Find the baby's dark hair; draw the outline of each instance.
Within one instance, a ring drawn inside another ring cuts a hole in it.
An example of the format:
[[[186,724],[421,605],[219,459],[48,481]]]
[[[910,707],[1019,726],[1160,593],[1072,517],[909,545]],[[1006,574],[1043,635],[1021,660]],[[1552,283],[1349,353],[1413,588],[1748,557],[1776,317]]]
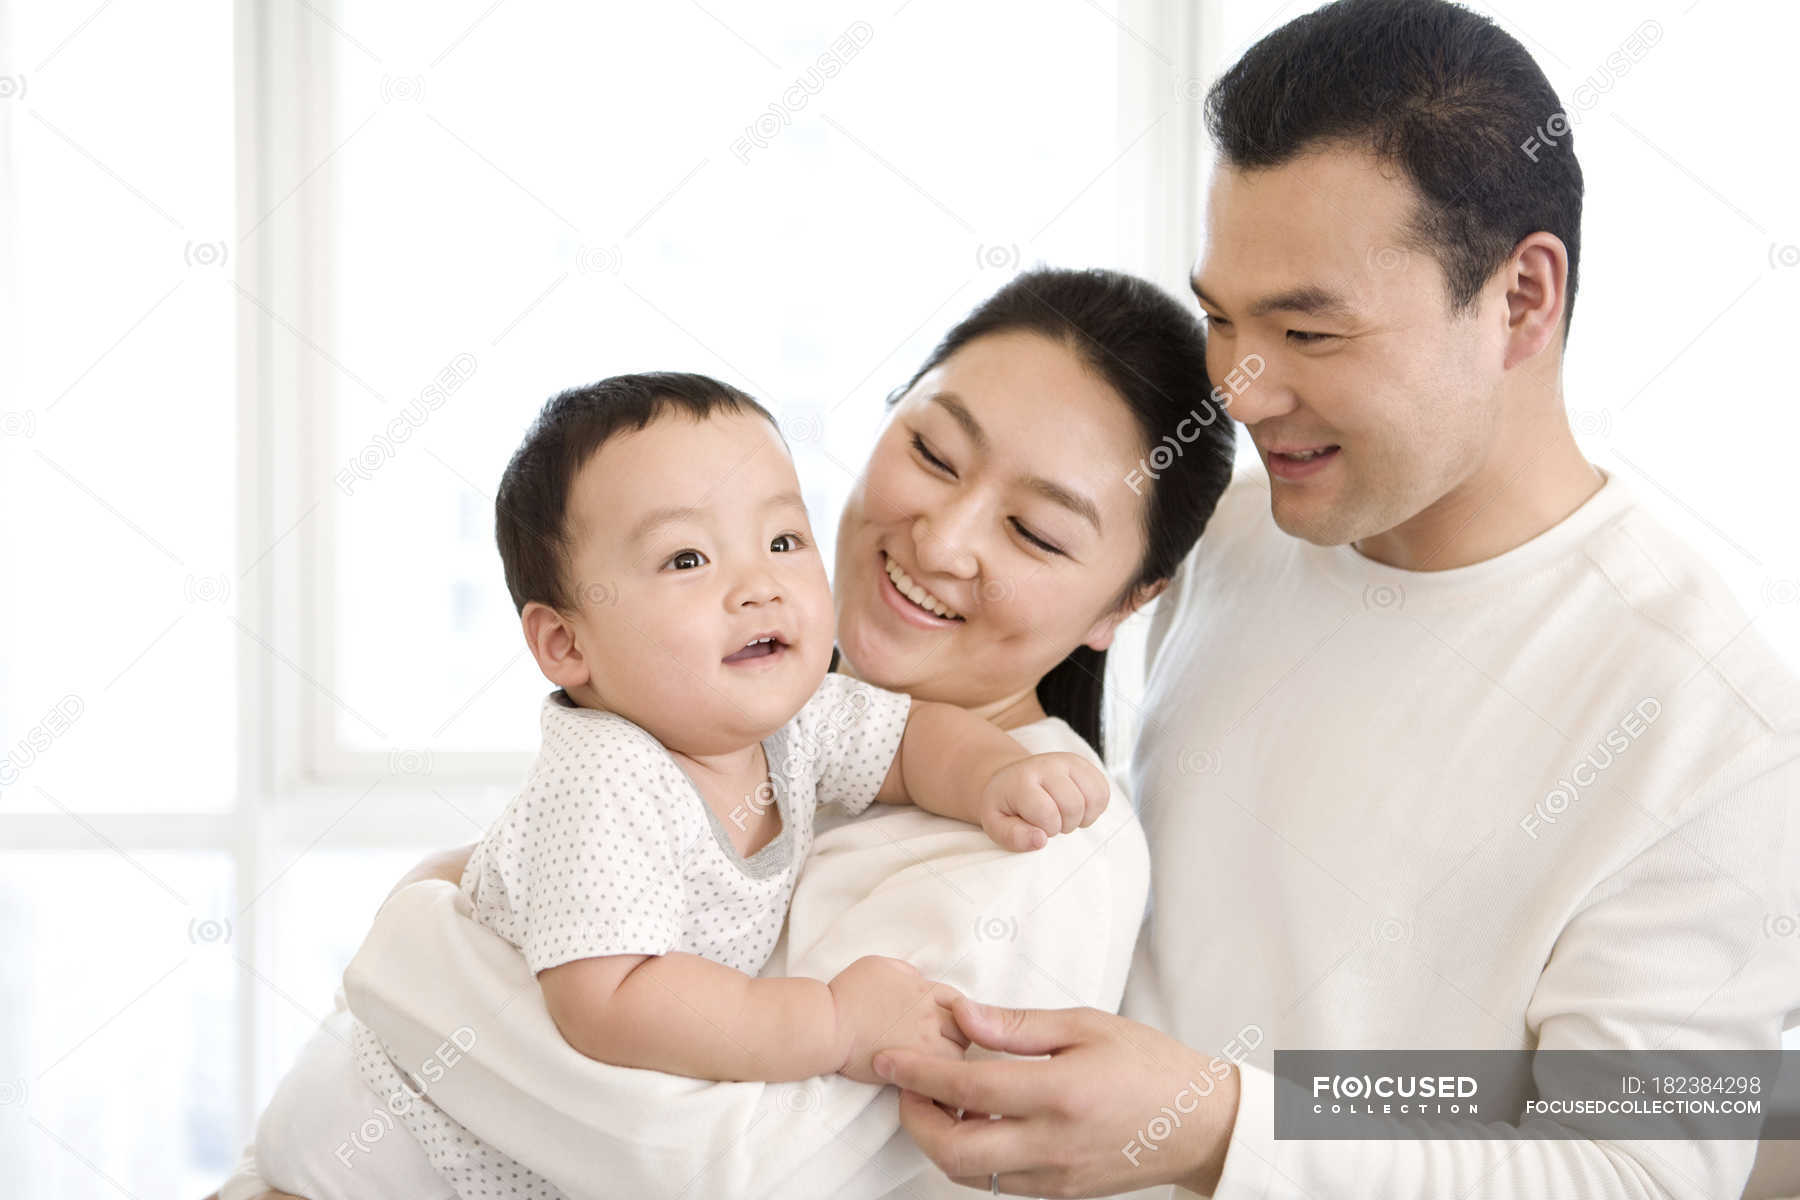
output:
[[[665,415],[681,415],[698,422],[720,412],[754,413],[777,425],[767,410],[747,393],[713,378],[691,373],[653,372],[615,376],[559,393],[545,404],[503,473],[495,500],[496,538],[509,593],[518,612],[534,600],[566,613],[578,608],[566,575],[571,556],[567,525],[569,496],[579,471],[607,442],[623,433],[641,430]]]

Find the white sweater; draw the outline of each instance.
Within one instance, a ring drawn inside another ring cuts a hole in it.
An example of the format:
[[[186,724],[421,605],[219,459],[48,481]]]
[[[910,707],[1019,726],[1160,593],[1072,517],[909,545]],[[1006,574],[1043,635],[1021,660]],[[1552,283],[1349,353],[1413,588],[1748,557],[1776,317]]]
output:
[[[1273,1141],[1270,1064],[1275,1048],[1774,1048],[1800,1008],[1800,939],[1778,936],[1800,909],[1800,688],[1709,568],[1635,502],[1616,476],[1566,521],[1513,551],[1470,567],[1425,573],[1387,568],[1346,547],[1320,548],[1282,534],[1272,520],[1261,472],[1238,479],[1153,616],[1132,781],[1153,852],[1152,905],[1122,1010],[1211,1055],[1254,1025],[1262,1038],[1248,1065],[1219,1197],[1735,1197],[1750,1166],[1754,1142]]]
[[[469,1130],[549,1179],[573,1200],[604,1197],[787,1197],[968,1196],[941,1176],[898,1125],[897,1091],[832,1076],[789,1084],[715,1083],[595,1062],[566,1046],[523,959],[511,945],[467,918],[467,902],[455,886],[434,882],[405,888],[389,900],[344,977],[351,1010],[379,1034],[400,1062],[426,1062],[460,1026],[475,1031],[467,1053],[430,1085],[430,1097]],[[779,942],[762,974],[828,978],[865,953],[899,957],[982,1001],[1012,1006],[1090,1006],[1117,1010],[1148,893],[1148,850],[1132,805],[1116,784],[1107,810],[1095,824],[1025,854],[1000,850],[977,828],[910,807],[879,807],[850,820],[824,809]],[[1065,722],[1051,718],[1010,731],[1031,752],[1070,751],[1099,760]]]

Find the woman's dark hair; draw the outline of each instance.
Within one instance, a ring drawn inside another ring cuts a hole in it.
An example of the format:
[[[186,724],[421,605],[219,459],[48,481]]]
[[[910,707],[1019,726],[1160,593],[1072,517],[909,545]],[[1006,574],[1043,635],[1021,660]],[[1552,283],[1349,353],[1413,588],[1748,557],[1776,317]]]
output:
[[[1147,547],[1136,571],[1114,598],[1112,608],[1126,603],[1138,590],[1171,577],[1202,532],[1233,473],[1235,427],[1212,396],[1206,368],[1204,332],[1191,309],[1147,281],[1110,270],[1037,269],[1015,277],[947,333],[908,382],[887,398],[891,406],[922,377],[976,339],[995,334],[1028,331],[1068,347],[1119,396],[1141,433],[1147,460],[1117,483],[1146,496],[1143,525]],[[1048,715],[1060,717],[1104,756],[1102,717],[1106,652],[1079,645],[1037,684],[1037,698]],[[1151,447],[1168,447],[1152,458]]]
[[[1336,142],[1363,146],[1404,171],[1422,196],[1411,235],[1442,264],[1454,310],[1463,311],[1524,237],[1541,229],[1561,238],[1569,256],[1565,316],[1571,312],[1577,286],[1583,182],[1564,108],[1541,69],[1520,42],[1485,17],[1443,0],[1339,0],[1285,23],[1252,46],[1210,89],[1204,109],[1209,132],[1227,164],[1246,169],[1280,166],[1306,151]]]
[[[758,414],[775,426],[775,420],[754,398],[734,387],[703,375],[659,372],[616,376],[560,393],[546,403],[503,473],[495,500],[496,536],[508,590],[518,611],[534,600],[568,613],[578,607],[565,575],[570,556],[566,514],[569,494],[580,469],[613,437],[643,428],[664,415],[677,414],[699,422],[720,411]]]

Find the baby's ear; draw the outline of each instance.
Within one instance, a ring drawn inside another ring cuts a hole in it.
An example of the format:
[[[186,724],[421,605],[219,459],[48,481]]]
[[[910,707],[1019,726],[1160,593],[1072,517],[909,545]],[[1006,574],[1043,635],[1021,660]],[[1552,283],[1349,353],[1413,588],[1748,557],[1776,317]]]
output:
[[[566,690],[586,685],[590,681],[591,671],[577,642],[574,629],[567,617],[549,605],[534,601],[527,604],[521,614],[521,624],[526,641],[544,677]]]

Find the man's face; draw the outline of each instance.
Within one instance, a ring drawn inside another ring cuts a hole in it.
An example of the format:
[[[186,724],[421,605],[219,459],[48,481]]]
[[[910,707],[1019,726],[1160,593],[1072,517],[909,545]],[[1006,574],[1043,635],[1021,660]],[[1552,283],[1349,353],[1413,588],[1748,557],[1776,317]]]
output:
[[[1401,527],[1477,474],[1494,444],[1500,420],[1507,301],[1497,275],[1469,311],[1453,315],[1442,268],[1408,233],[1418,194],[1404,174],[1362,151],[1332,147],[1309,152],[1279,167],[1245,171],[1223,165],[1214,176],[1208,200],[1205,249],[1193,275],[1194,288],[1209,318],[1208,372],[1216,382],[1241,364],[1256,381],[1230,401],[1230,414],[1245,424],[1270,475],[1273,517],[1284,531],[1320,545],[1353,542]]]

